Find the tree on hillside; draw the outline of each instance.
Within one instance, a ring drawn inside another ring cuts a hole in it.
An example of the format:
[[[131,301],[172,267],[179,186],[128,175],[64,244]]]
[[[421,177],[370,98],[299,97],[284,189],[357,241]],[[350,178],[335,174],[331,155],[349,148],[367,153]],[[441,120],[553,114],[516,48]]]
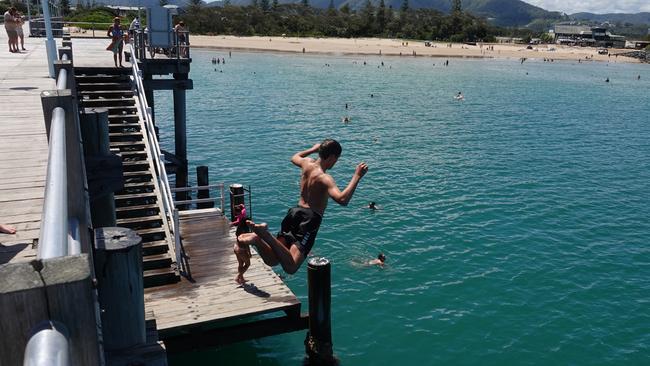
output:
[[[381,0],[379,6],[377,13],[377,21],[378,27],[377,27],[380,34],[384,32],[386,23],[386,16],[385,1]]]
[[[275,11],[277,10],[279,5],[278,0],[273,0],[272,5],[272,10]]]
[[[344,14],[349,15],[351,12],[350,5],[349,7],[348,3],[345,3],[340,9],[340,11]]]
[[[369,33],[371,34],[374,32],[373,27],[375,20],[374,14],[375,10],[370,0],[366,0],[365,4],[361,10],[361,16],[363,20],[363,26],[365,33]]]
[[[403,0],[400,10],[403,12],[407,12],[409,9],[409,1],[407,0]]]
[[[310,6],[309,1],[310,0],[301,0],[301,4],[305,7],[309,7]]]
[[[462,11],[462,7],[461,0],[452,0],[452,9],[451,7],[452,13],[457,13],[455,12],[461,13]]]
[[[269,0],[260,0],[260,6],[263,11],[268,11],[270,7]]]
[[[336,14],[336,9],[333,0],[330,0],[327,13],[330,16],[335,16]]]
[[[62,15],[65,16],[69,14],[70,12],[70,4],[69,0],[61,0],[60,4],[62,11]]]
[[[205,4],[206,3],[202,0],[190,0],[189,3],[189,5],[196,6],[201,6]]]

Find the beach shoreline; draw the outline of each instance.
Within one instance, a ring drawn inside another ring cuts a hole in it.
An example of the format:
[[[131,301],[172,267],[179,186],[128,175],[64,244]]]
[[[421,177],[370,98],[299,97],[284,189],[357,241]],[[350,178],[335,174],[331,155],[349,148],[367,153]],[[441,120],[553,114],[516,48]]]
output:
[[[626,49],[609,49],[609,54],[604,55],[598,54],[597,48],[587,47],[571,47],[552,44],[546,45],[533,45],[531,49],[526,49],[527,45],[515,44],[481,44],[471,45],[456,43],[431,42],[431,46],[426,46],[423,41],[406,41],[398,39],[370,38],[335,38],[295,37],[268,37],[254,36],[248,37],[192,35],[190,39],[191,48],[237,51],[294,53],[333,55],[360,56],[433,57],[439,58],[508,59],[552,60],[589,61],[632,63],[640,63],[638,59],[622,56],[617,56],[617,54],[631,51]]]

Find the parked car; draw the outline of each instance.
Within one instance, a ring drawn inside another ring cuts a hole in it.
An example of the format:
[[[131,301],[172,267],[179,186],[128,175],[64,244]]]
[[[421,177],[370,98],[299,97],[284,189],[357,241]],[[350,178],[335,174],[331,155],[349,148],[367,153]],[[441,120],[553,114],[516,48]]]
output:
[[[608,54],[608,50],[604,48],[601,48],[597,50],[597,53],[602,55],[606,55]]]

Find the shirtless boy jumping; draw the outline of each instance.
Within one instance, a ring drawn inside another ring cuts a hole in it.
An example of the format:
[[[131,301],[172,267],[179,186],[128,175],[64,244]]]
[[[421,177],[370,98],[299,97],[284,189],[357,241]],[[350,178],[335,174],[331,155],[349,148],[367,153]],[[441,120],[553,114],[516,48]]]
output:
[[[287,273],[292,274],[297,271],[307,256],[312,247],[330,197],[340,205],[347,206],[353,195],[362,177],[366,174],[368,167],[364,162],[359,163],[351,180],[343,191],[339,189],[334,180],[326,171],[335,165],[342,151],[341,145],[336,140],[326,139],[321,143],[315,145],[311,148],[297,153],[291,158],[291,162],[302,169],[300,185],[300,197],[298,206],[290,209],[281,224],[281,229],[276,238],[269,233],[267,223],[256,224],[250,220],[246,221],[253,233],[244,233],[238,237],[239,242],[255,246],[259,254],[267,265],[272,266],[280,264]],[[317,152],[319,157],[315,160],[307,156]]]

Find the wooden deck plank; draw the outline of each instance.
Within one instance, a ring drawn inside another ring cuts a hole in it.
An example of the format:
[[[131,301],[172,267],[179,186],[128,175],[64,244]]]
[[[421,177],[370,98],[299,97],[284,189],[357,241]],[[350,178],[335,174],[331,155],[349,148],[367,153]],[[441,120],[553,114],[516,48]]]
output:
[[[247,285],[241,286],[234,281],[237,274],[238,264],[233,252],[234,239],[234,230],[228,225],[228,221],[215,210],[212,214],[198,211],[196,218],[187,212],[183,213],[180,223],[184,246],[190,258],[190,264],[195,284],[183,279],[180,283],[145,289],[145,308],[154,312],[161,338],[201,326],[218,324],[224,320],[280,311],[300,307],[300,302],[274,271],[263,263],[260,257],[253,251],[251,266],[246,273]]]
[[[0,222],[14,226],[18,230],[15,235],[0,234],[0,263],[32,260],[37,253],[32,244],[39,235],[47,164],[48,146],[40,94],[44,90],[56,89],[55,81],[49,77],[45,45],[42,39],[26,37],[25,42],[29,51],[18,54],[4,52],[0,53],[0,139]],[[0,43],[6,44],[6,33],[0,32]]]

